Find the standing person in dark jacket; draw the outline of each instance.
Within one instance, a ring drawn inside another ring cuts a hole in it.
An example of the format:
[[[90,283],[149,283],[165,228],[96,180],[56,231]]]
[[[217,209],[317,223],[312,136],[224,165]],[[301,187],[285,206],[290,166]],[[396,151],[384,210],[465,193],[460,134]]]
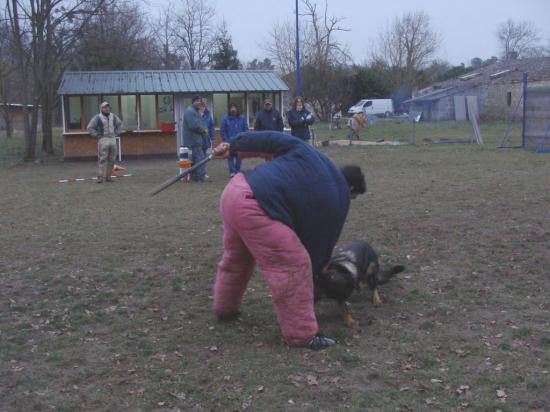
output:
[[[194,165],[205,158],[205,152],[203,149],[203,138],[208,136],[208,131],[202,119],[199,109],[202,104],[202,98],[196,94],[192,99],[192,105],[187,108],[184,112],[183,127],[183,144],[192,150],[192,155],[191,160]],[[206,180],[206,172],[204,164],[203,166],[191,173],[191,181],[202,182]]]
[[[236,136],[230,144],[224,143],[213,149],[214,156],[225,157],[229,155],[249,156],[276,155],[273,160],[260,164],[245,174],[239,173],[232,179],[223,192],[220,205],[224,226],[224,254],[219,264],[214,289],[214,312],[220,319],[229,318],[237,314],[250,277],[257,261],[271,290],[272,299],[283,336],[289,345],[317,349],[335,344],[335,340],[320,334],[314,311],[314,280],[328,262],[346,219],[351,198],[366,191],[366,183],[359,167],[350,165],[340,169],[328,158],[300,139],[278,132],[245,132]]]
[[[205,103],[203,101],[199,108],[199,112],[201,115],[202,120],[208,131],[208,135],[203,137],[203,144],[202,148],[206,156],[208,156],[211,150],[212,144],[215,139],[215,128],[213,119],[210,112],[207,108]],[[205,180],[209,180],[209,176],[206,173],[206,165],[205,167]]]
[[[294,100],[293,109],[287,112],[287,116],[288,122],[291,128],[291,134],[301,139],[306,141],[310,139],[310,132],[309,128],[314,122],[314,116],[309,111],[305,109],[304,104],[303,98],[301,96],[297,96]]]
[[[265,99],[264,104],[264,109],[258,113],[255,121],[254,128],[255,131],[261,131],[270,130],[283,132],[284,128],[283,120],[280,114],[277,110],[273,108],[272,101],[269,99]]]
[[[248,131],[248,123],[244,115],[239,113],[237,105],[232,102],[229,107],[229,113],[223,117],[220,128],[220,132],[223,142],[231,143],[232,139],[238,134],[245,131]],[[227,158],[229,174],[230,178],[234,176],[240,171],[241,165],[241,160],[235,156],[231,156]]]

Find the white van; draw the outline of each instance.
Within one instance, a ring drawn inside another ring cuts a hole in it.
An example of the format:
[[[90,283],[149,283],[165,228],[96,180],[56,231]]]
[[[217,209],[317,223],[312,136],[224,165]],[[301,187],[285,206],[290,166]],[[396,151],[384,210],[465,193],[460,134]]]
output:
[[[391,116],[394,112],[393,104],[392,99],[362,99],[348,110],[348,114],[352,115],[358,113],[363,112],[365,116],[372,115],[381,115],[387,117]]]

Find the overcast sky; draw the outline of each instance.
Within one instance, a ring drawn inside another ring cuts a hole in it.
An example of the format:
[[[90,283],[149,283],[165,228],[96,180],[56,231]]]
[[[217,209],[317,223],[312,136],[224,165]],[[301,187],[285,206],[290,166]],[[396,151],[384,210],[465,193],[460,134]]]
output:
[[[339,39],[348,45],[355,63],[363,63],[368,55],[369,45],[376,41],[380,29],[386,26],[397,16],[401,16],[404,12],[422,10],[430,16],[433,27],[442,37],[442,45],[437,57],[456,65],[464,62],[467,66],[473,57],[489,58],[499,52],[495,32],[498,24],[510,18],[516,21],[525,20],[532,21],[539,29],[545,45],[550,41],[550,0],[382,0],[328,0],[329,14],[344,18],[343,24],[351,31],[339,34]],[[216,9],[218,17],[226,20],[240,59],[246,63],[254,58],[263,59],[266,55],[259,45],[267,39],[267,35],[274,23],[294,19],[295,0],[208,0]],[[153,13],[158,13],[169,4],[177,5],[178,0],[144,0]],[[324,5],[324,0],[317,0],[317,4]]]

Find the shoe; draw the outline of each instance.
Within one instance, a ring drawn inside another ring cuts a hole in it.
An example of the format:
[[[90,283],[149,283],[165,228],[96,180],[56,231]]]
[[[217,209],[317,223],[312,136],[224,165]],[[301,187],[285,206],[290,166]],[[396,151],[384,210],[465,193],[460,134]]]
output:
[[[103,178],[98,176],[97,178],[97,182],[98,184],[103,183]]]
[[[318,333],[309,340],[305,345],[305,347],[314,350],[318,350],[323,349],[336,344],[337,342],[335,339],[327,337],[319,333]]]
[[[235,176],[237,174],[235,173],[230,173],[229,177],[231,178]]]
[[[114,181],[111,177],[107,177],[106,180],[108,182],[114,182]]]

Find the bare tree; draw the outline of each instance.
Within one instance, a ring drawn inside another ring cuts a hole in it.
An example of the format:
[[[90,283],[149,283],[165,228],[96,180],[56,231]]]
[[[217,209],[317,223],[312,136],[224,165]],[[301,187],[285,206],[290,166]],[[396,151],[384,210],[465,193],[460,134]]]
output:
[[[91,18],[109,0],[6,0],[7,16],[9,21],[14,53],[19,69],[19,75],[26,80],[21,83],[21,92],[23,103],[24,130],[26,144],[24,160],[34,160],[36,153],[36,148],[38,117],[38,107],[42,109],[42,128],[43,134],[42,149],[48,153],[53,153],[53,112],[56,102],[55,90],[64,69],[72,58],[77,41]],[[32,111],[28,105],[32,105]]]
[[[17,70],[17,66],[14,61],[11,46],[10,29],[5,20],[0,20],[0,114],[4,120],[5,132],[7,138],[11,138],[13,130],[11,119],[9,103],[15,98],[14,85],[16,77],[14,74]]]
[[[209,66],[210,60],[210,55],[215,42],[216,34],[214,28],[214,22],[216,15],[214,7],[210,6],[207,0],[181,0],[181,8],[174,13],[173,31],[176,41],[176,46],[183,59],[185,64],[191,69],[203,69]]]
[[[78,41],[76,55],[71,66],[78,69],[136,69],[157,68],[161,66],[161,54],[157,33],[150,29],[147,21],[148,17],[136,2],[130,1],[118,1],[106,4],[93,15]]]
[[[294,72],[296,65],[295,30],[293,23],[287,21],[283,23],[276,23],[269,32],[268,37],[261,46],[275,64],[282,75],[287,75]],[[303,64],[307,52],[305,49],[304,39],[306,35],[304,25],[301,25],[301,30],[300,37],[301,41],[300,48],[300,57]]]
[[[326,0],[320,11],[318,5],[311,0],[302,0],[303,11],[300,15],[300,57],[302,69],[302,81],[303,93],[308,101],[314,104],[319,115],[326,117],[330,112],[330,108],[333,104],[334,91],[329,85],[336,84],[345,71],[341,69],[350,60],[347,46],[338,41],[338,33],[347,30],[342,24],[343,18],[331,16],[328,9],[328,1]],[[263,48],[277,66],[279,70],[286,78],[292,89],[294,88],[294,74],[296,67],[295,31],[293,22],[288,21],[281,24],[274,25]]]
[[[173,24],[174,20],[173,13],[173,7],[170,3],[166,9],[162,11],[161,15],[158,20],[156,34],[157,41],[159,42],[160,46],[161,57],[160,58],[162,67],[165,69],[176,69],[180,68],[180,60],[177,55],[174,45],[176,40],[175,32],[173,30]]]
[[[415,87],[417,73],[431,62],[441,43],[440,36],[431,27],[430,18],[425,12],[407,12],[401,18],[396,18],[390,26],[380,31],[378,45],[373,55],[373,61],[383,61],[397,76],[396,80],[397,86],[403,86],[411,90]]]
[[[540,41],[539,30],[532,22],[526,21],[515,22],[509,18],[507,21],[499,25],[496,33],[501,49],[502,57],[506,59],[535,56],[544,54],[544,49],[537,43]]]
[[[305,10],[302,15],[308,23],[306,26],[307,31],[304,41],[306,48],[309,53],[309,57],[307,63],[319,66],[325,67],[336,64],[345,64],[350,58],[348,48],[341,43],[337,38],[336,33],[350,30],[341,25],[343,18],[328,15],[328,0],[325,0],[324,9],[319,13],[316,3],[312,3],[311,0],[302,0]]]

